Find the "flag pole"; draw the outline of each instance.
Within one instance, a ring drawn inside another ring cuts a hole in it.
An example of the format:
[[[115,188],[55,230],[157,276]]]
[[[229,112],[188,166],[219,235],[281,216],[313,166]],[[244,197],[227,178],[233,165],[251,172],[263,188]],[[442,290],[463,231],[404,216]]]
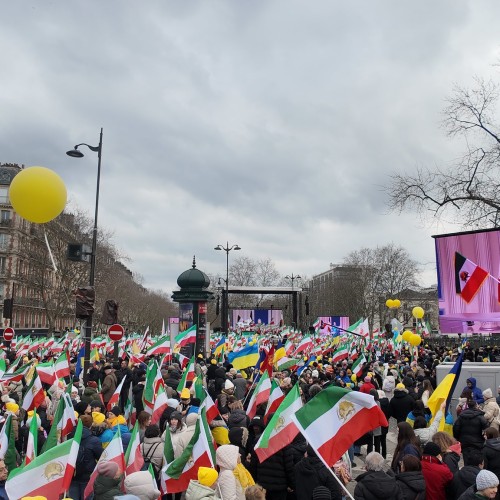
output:
[[[329,466],[323,458],[320,453],[318,453],[316,449],[314,449],[317,455],[335,479],[351,500],[355,500],[354,498],[343,483],[338,477],[335,473],[332,467]]]

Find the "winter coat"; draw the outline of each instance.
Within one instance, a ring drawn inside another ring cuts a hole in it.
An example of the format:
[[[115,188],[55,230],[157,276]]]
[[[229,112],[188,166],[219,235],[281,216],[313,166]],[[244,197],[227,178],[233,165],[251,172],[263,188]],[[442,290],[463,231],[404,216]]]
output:
[[[473,485],[467,489],[459,498],[458,496],[458,500],[478,500],[480,497],[476,493],[476,487],[477,486]]]
[[[297,500],[312,500],[312,493],[315,487],[320,486],[324,486],[330,490],[332,500],[342,499],[342,492],[340,486],[331,473],[317,456],[308,456],[303,458],[294,466],[295,480],[295,494]]]
[[[98,475],[95,480],[93,489],[94,495],[94,500],[114,500],[114,496],[121,496],[122,492],[120,489],[121,477],[117,478],[117,479],[102,475]],[[150,483],[151,481],[151,475],[150,477]]]
[[[215,491],[211,488],[207,486],[201,484],[196,480],[190,480],[188,487],[186,491],[185,500],[215,500]]]
[[[184,450],[185,450],[194,434],[198,417],[197,413],[192,413],[186,416],[186,427],[185,431],[181,433],[176,443],[178,456],[180,456]]]
[[[77,458],[74,479],[80,482],[85,482],[89,480],[103,451],[101,443],[98,437],[94,436],[89,428],[83,426],[79,453]]]
[[[443,463],[447,465],[451,472],[454,474],[459,470],[460,455],[453,451],[452,451],[447,452],[442,454],[442,459]]]
[[[484,468],[494,473],[500,478],[500,438],[486,439],[483,449],[484,464]]]
[[[425,500],[426,485],[424,477],[421,471],[409,471],[407,472],[402,472],[396,475],[396,481],[405,500]]]
[[[126,424],[126,422],[123,416],[117,417],[119,423],[112,426],[110,430],[113,432],[113,436],[117,431],[119,427],[120,430],[122,443],[124,451],[126,450],[130,441],[131,437],[131,433]]]
[[[394,391],[396,384],[394,376],[390,375],[387,375],[384,380],[382,386],[382,390],[385,392],[386,396],[389,400],[390,401],[394,395]]]
[[[249,426],[250,420],[248,416],[244,410],[234,409],[230,414],[227,422],[228,428],[239,427],[244,427],[248,428]]]
[[[247,380],[241,377],[236,377],[233,381],[233,383],[235,387],[234,394],[237,399],[241,401],[244,399],[247,391]]]
[[[124,488],[126,493],[130,495],[134,495],[138,497],[142,500],[157,500],[161,492],[156,487],[149,472],[150,471],[139,471],[128,475],[127,476],[124,481]]]
[[[245,500],[245,495],[243,489],[240,483],[233,472],[237,465],[239,454],[239,447],[232,445],[221,445],[216,451],[216,462],[220,469],[217,484],[217,488],[221,497],[225,500]]]
[[[9,500],[5,488],[5,481],[1,481],[0,484],[0,500]]]
[[[386,397],[379,399],[380,408],[386,417],[387,421],[389,422],[390,417],[392,416],[389,399]],[[384,435],[388,433],[389,426],[386,427],[382,427],[382,435]]]
[[[269,491],[286,491],[288,487],[295,489],[295,481],[293,455],[289,445],[286,446],[265,460],[260,464],[251,444],[251,463],[250,472],[254,478],[255,482],[259,484]]]
[[[99,399],[98,393],[96,388],[91,387],[86,387],[81,397],[81,401],[85,402],[90,404],[91,402],[96,400]]]
[[[107,404],[111,398],[115,391],[117,387],[117,378],[114,372],[110,372],[104,379],[101,390],[102,397],[105,404]]]
[[[412,410],[414,406],[414,400],[408,393],[407,389],[395,389],[393,398],[390,401],[391,415],[396,419],[398,423],[405,421],[407,416]]]
[[[164,442],[161,437],[157,437],[149,438],[145,437],[143,442],[140,446],[140,450],[144,458],[146,458],[153,464],[156,471],[159,472],[163,466],[163,462]]]
[[[427,443],[431,441],[433,436],[438,430],[440,422],[443,417],[443,414],[441,410],[439,410],[436,415],[432,423],[429,427],[418,429],[414,429],[414,433],[420,440],[421,446],[422,448]]]
[[[482,449],[484,443],[483,432],[488,426],[487,422],[482,411],[474,408],[467,408],[469,409],[463,410],[453,425],[453,437],[461,443],[463,449],[467,447],[472,448]]]
[[[476,466],[464,466],[454,475],[453,479],[449,485],[447,490],[450,498],[456,499],[460,497],[470,486],[475,485],[476,481],[476,477],[481,469]]]
[[[187,427],[185,423],[182,423],[181,427],[179,428],[174,432],[171,431],[169,427],[166,427],[166,428],[162,435],[162,439],[165,440],[165,436],[166,432],[170,432],[170,436],[174,453],[174,458],[178,458],[180,456],[178,444],[182,436],[180,435],[186,431]]]
[[[144,407],[142,399],[144,388],[145,386],[143,381],[132,388],[132,396],[134,401],[134,405],[136,409],[137,415],[142,411],[144,410]]]
[[[300,432],[297,435],[289,446],[289,450],[292,455],[294,466],[298,463],[305,457],[305,453],[307,448],[307,442]]]
[[[453,478],[453,475],[446,464],[443,463],[433,456],[425,455],[422,458],[422,472],[424,476],[426,484],[426,496],[427,500],[446,500],[446,488]]]
[[[484,403],[482,407],[482,411],[484,412],[484,417],[488,423],[488,425],[491,425],[495,419],[499,416],[500,410],[499,406],[497,403],[495,398],[491,396],[492,397],[486,398]],[[489,390],[490,395],[492,390]],[[483,392],[486,393],[486,391]]]
[[[354,490],[354,495],[355,500],[403,500],[403,496],[399,487],[393,476],[391,476],[383,471],[367,471],[356,478],[357,484]]]
[[[473,398],[477,403],[477,404],[481,404],[485,401],[484,400],[481,389],[476,386],[476,379],[472,377],[467,379],[467,383],[471,382],[471,387]],[[462,391],[469,388],[467,385]]]

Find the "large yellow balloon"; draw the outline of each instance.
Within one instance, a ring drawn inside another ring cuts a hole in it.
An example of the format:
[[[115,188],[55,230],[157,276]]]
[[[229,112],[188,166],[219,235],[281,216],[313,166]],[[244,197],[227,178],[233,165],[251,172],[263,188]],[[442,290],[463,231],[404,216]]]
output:
[[[394,305],[392,306],[395,308],[399,308],[401,305],[401,301],[398,299],[394,299],[393,302]]]
[[[411,337],[413,334],[413,332],[409,330],[405,330],[402,335],[402,339],[407,342],[409,342]]]
[[[386,305],[388,308],[392,308],[394,307],[393,302],[395,302],[391,299],[387,299],[386,301]]]
[[[412,314],[414,318],[420,319],[424,317],[425,312],[423,308],[419,306],[417,306],[412,309]]]
[[[61,177],[53,171],[47,168],[38,166],[33,166],[20,171],[13,179],[9,189],[9,197],[15,211],[22,217],[30,222],[41,223],[45,223],[50,221],[57,217],[65,208],[67,197],[67,193],[65,185]]]
[[[409,342],[413,347],[420,345],[421,341],[422,341],[421,337],[417,334],[412,334],[409,340]]]

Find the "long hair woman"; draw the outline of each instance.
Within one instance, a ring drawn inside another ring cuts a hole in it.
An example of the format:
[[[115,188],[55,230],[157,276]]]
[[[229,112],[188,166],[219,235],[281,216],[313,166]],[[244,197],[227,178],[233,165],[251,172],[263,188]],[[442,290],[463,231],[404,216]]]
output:
[[[408,455],[416,456],[419,460],[421,457],[420,443],[414,432],[413,428],[406,422],[401,422],[397,424],[398,428],[398,439],[396,448],[394,452],[391,468],[396,473],[400,472],[401,468],[400,466],[403,456]]]

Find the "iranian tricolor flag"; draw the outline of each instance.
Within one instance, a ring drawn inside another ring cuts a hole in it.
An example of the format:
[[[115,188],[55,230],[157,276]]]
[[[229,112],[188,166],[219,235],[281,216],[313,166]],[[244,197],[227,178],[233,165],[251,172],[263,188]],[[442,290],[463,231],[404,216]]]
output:
[[[125,375],[118,386],[115,390],[114,394],[111,397],[107,405],[107,410],[110,411],[115,406],[119,405],[120,395],[125,381],[127,377],[126,375]]]
[[[361,375],[363,371],[363,366],[366,362],[367,361],[363,353],[362,353],[354,363],[352,366],[352,372],[359,378]]]
[[[343,360],[343,359],[347,359],[349,352],[347,345],[343,344],[345,345],[338,346],[340,347],[332,354],[332,363],[336,363]]]
[[[468,303],[472,300],[481,287],[486,278],[488,277],[489,273],[459,253],[455,251],[455,279],[456,293],[461,295],[462,298]]]
[[[75,413],[71,399],[69,394],[63,393],[58,403],[51,428],[48,436],[42,449],[42,453],[56,446],[66,438],[73,430],[77,424],[77,420],[75,417]]]
[[[187,382],[192,382],[195,378],[195,359],[193,355],[189,361],[187,366],[177,387],[177,392],[180,393],[187,386]]]
[[[196,479],[199,467],[206,467],[215,468],[215,452],[211,433],[206,419],[205,412],[202,410],[198,418],[194,434],[181,456],[166,465],[161,472],[161,489],[163,493],[178,493],[186,490],[191,479]]]
[[[1,358],[0,356],[0,381],[7,369],[5,359],[3,355]],[[6,353],[2,350],[0,350],[1,351],[4,356],[5,354]]]
[[[267,372],[264,372],[255,388],[247,408],[247,414],[251,420],[256,415],[257,407],[258,405],[267,401],[271,393],[271,381],[268,376]]]
[[[31,418],[29,429],[24,462],[24,466],[28,465],[31,462],[35,459],[38,454],[37,444],[38,442],[38,423],[36,411],[35,409],[34,411],[30,418]]]
[[[50,450],[40,455],[24,467],[15,468],[10,474],[5,486],[8,497],[14,499],[40,496],[50,499],[58,499],[63,493],[68,491],[75,470],[82,431],[82,423],[80,422],[73,438]]]
[[[37,371],[42,382],[52,386],[57,380],[55,373],[54,366],[53,362],[48,362],[46,363],[38,363],[36,366]]]
[[[147,369],[146,376],[146,380],[142,400],[143,398],[144,411],[152,414],[156,392],[157,385],[158,385],[160,380],[162,380],[159,368],[157,363],[154,359],[149,362]]]
[[[98,462],[110,461],[115,462],[118,466],[120,471],[125,471],[125,462],[121,435],[119,425],[117,430],[106,449],[101,456]],[[97,471],[97,463],[96,466],[90,477],[89,481],[84,492],[84,498],[87,498],[92,493],[95,480],[98,474]]]
[[[175,338],[175,343],[176,347],[183,347],[190,344],[194,344],[196,341],[196,324],[188,329],[178,334]]]
[[[144,464],[144,459],[141,451],[140,444],[140,438],[138,428],[138,422],[136,422],[134,426],[128,446],[125,455],[125,471],[126,475],[136,472],[141,470]]]
[[[272,379],[271,386],[271,390],[264,416],[264,421],[267,423],[269,416],[270,415],[276,412],[277,409],[285,398],[285,396],[279,385],[274,378]]]
[[[368,318],[367,318],[350,331],[355,334],[359,335],[364,338],[366,339],[370,337]]]
[[[68,352],[64,351],[57,359],[54,363],[54,370],[56,378],[62,378],[66,377],[70,375],[69,361],[68,356]]]
[[[164,336],[161,336],[157,342],[156,342],[147,350],[146,355],[149,356],[153,356],[163,354],[167,354],[171,352],[170,339],[168,335]]]
[[[127,398],[124,409],[124,418],[126,419],[128,427],[131,428],[135,425],[136,421],[137,415],[136,409],[133,404],[133,395],[132,390],[133,388],[132,383],[129,388],[129,392]]]
[[[167,407],[167,396],[164,383],[162,382],[159,387],[155,400],[152,414],[151,419],[151,425],[157,424],[159,422],[162,415],[164,411]]]
[[[209,424],[216,418],[219,413],[218,409],[210,395],[208,393],[205,387],[204,387],[202,378],[197,377],[194,383],[195,397],[199,399],[201,404],[199,405],[204,408],[205,408],[207,421]]]
[[[330,386],[321,391],[293,415],[292,419],[300,431],[322,460],[328,467],[332,467],[356,440],[365,434],[380,426],[388,426],[386,418],[372,396],[334,386]]]
[[[12,423],[12,414],[8,414],[4,424],[0,432],[0,460],[4,460],[5,463],[9,471],[11,471],[16,468],[17,453],[15,445],[15,440],[14,429]]]
[[[27,388],[25,396],[22,404],[22,408],[26,411],[30,411],[36,408],[42,404],[45,400],[45,396],[40,378],[37,373],[36,369],[35,369],[30,383]]]
[[[260,462],[262,462],[281,449],[285,446],[291,443],[299,432],[298,428],[292,420],[292,417],[303,405],[298,385],[296,384],[287,395],[264,430],[255,447],[255,451],[258,457]]]
[[[287,356],[283,356],[285,357],[280,358],[276,363],[277,370],[280,371],[286,370],[290,370],[294,368],[299,364],[300,360],[301,359],[295,358],[290,358]]]
[[[308,335],[307,335],[302,338],[294,353],[294,356],[311,348],[315,345],[314,344],[310,336]]]
[[[180,365],[181,369],[184,369],[188,364],[190,360],[190,358],[181,354],[182,353],[177,353],[176,355]]]

